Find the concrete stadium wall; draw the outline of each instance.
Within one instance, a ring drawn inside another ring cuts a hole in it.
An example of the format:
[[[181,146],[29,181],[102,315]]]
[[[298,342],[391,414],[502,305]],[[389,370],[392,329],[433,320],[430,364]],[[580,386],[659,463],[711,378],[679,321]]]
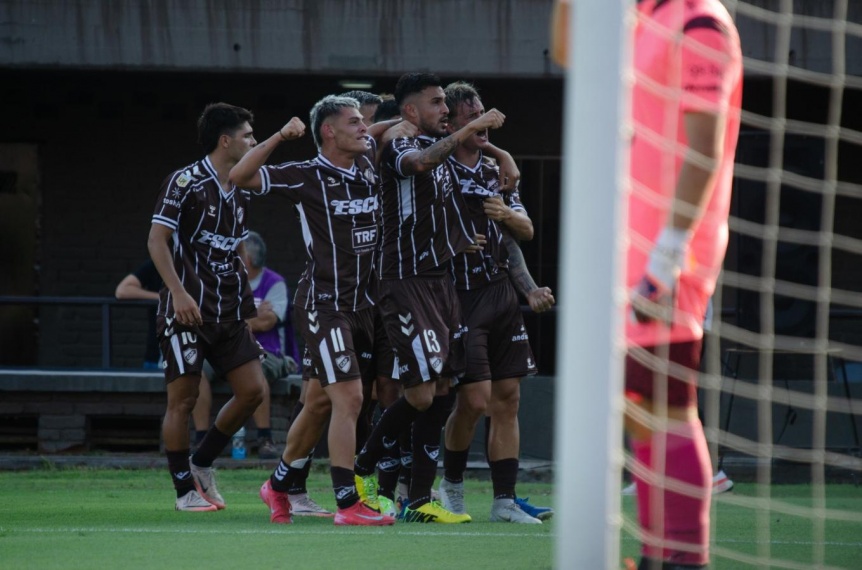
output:
[[[181,2],[119,2],[107,0],[16,0],[0,3],[0,66],[62,66],[137,69],[210,70],[253,72],[349,74],[399,74],[406,70],[432,70],[447,74],[516,75],[524,77],[560,74],[547,57],[551,0],[436,0],[432,2],[420,0],[263,0],[235,2],[192,0]]]

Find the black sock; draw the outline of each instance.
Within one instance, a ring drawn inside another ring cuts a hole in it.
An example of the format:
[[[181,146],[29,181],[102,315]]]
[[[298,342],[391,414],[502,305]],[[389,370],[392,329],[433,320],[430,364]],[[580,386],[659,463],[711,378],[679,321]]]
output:
[[[379,460],[377,465],[378,473],[378,494],[382,495],[394,500],[394,492],[399,479],[399,474],[401,466],[400,451],[397,441],[392,447],[386,449],[383,457]]]
[[[408,428],[404,430],[399,437],[400,456],[401,466],[399,474],[398,482],[404,485],[409,489],[412,479],[412,463],[413,459],[412,452],[412,423]]]
[[[463,481],[463,476],[466,469],[469,452],[469,448],[461,451],[457,451],[446,448],[444,454],[444,476],[447,481],[454,483],[459,483]]]
[[[359,497],[355,485],[354,473],[352,470],[340,467],[330,467],[333,490],[336,498],[337,508],[342,509],[349,508],[359,501]]]
[[[367,476],[373,474],[377,463],[385,451],[384,442],[395,440],[403,429],[408,426],[420,412],[408,402],[406,398],[402,397],[386,410],[373,430],[360,454],[356,457],[355,466],[355,472],[361,476]]]
[[[290,492],[295,485],[295,480],[300,477],[303,469],[309,461],[308,458],[293,461],[291,464],[287,464],[282,457],[278,465],[271,476],[270,481],[271,487],[278,492]]]
[[[441,432],[446,418],[446,396],[435,397],[431,406],[426,410],[417,416],[413,424],[413,450],[412,479],[409,494],[411,508],[416,508],[430,501],[431,489],[436,478],[440,447]]]
[[[207,432],[206,430],[196,430],[195,433],[195,445],[199,445],[205,436]]]
[[[257,432],[258,436],[258,439],[266,441],[272,441],[272,432],[271,428],[258,428]]]
[[[508,458],[495,461],[489,463],[493,485],[494,499],[515,498],[515,489],[519,466],[519,462],[518,458]]]
[[[301,467],[294,469],[294,475],[291,479],[288,493],[293,495],[298,494],[307,493],[307,482],[312,464],[313,457],[315,449],[313,448],[307,457],[305,463]]]
[[[231,435],[225,434],[218,429],[214,424],[208,431],[192,458],[192,463],[199,467],[211,467],[214,461],[221,453],[225,448],[231,439]]]
[[[168,467],[176,493],[178,498],[183,496],[195,488],[193,479],[190,473],[189,460],[189,449],[177,451],[166,451]]]

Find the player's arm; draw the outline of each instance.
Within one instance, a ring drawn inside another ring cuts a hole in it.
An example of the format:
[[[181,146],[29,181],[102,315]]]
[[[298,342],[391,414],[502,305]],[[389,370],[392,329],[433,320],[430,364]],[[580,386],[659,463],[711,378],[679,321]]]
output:
[[[504,231],[501,236],[509,254],[509,276],[516,290],[526,298],[531,309],[538,314],[551,308],[555,303],[555,299],[550,288],[537,286],[528,269],[522,252],[517,242],[511,235]]]
[[[229,177],[230,181],[238,187],[250,190],[261,190],[262,184],[260,170],[276,147],[282,142],[295,139],[305,135],[305,124],[298,118],[293,116],[287,124],[265,141],[255,146],[230,170]]]
[[[701,218],[714,186],[714,181],[723,152],[725,118],[722,113],[702,112],[686,112],[683,119],[688,145],[681,168],[667,225],[660,233],[648,259],[646,273],[637,287],[632,298],[632,308],[637,321],[644,322],[660,319],[669,323],[672,319],[668,312],[673,303],[674,292],[685,260],[689,242],[696,225]]]
[[[534,230],[532,222],[528,215],[523,211],[516,210],[507,205],[501,196],[492,196],[483,201],[484,212],[487,217],[503,225],[505,229],[509,231],[516,240],[524,240],[528,241],[532,239],[534,235]]]
[[[400,118],[377,122],[367,128],[366,134],[375,139],[379,144],[381,141],[381,137],[383,137],[384,133],[400,123],[403,122]]]
[[[497,161],[500,173],[501,190],[505,191],[518,190],[521,174],[513,157],[506,151],[489,142],[482,148],[483,152]]]
[[[478,132],[488,129],[495,129],[501,127],[505,120],[505,116],[496,109],[492,109],[455,132],[435,143],[429,147],[420,151],[405,154],[400,162],[400,173],[406,177],[429,171],[443,163],[465,139]]]
[[[172,295],[174,312],[179,323],[188,326],[194,326],[202,324],[202,319],[199,308],[196,302],[185,290],[174,268],[172,256],[168,243],[172,237],[174,230],[166,226],[156,223],[152,223],[147,244],[150,255],[165,285]]]
[[[115,297],[121,300],[136,299],[155,300],[159,300],[159,293],[144,289],[141,282],[137,276],[133,274],[127,274],[117,286],[115,290]]]

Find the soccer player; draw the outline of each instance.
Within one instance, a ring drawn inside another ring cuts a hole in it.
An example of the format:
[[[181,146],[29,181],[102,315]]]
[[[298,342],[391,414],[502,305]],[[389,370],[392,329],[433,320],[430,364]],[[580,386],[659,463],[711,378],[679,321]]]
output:
[[[363,118],[363,123],[368,127],[378,121],[374,119],[375,114],[379,106],[383,102],[383,98],[379,95],[365,91],[359,90],[353,90],[341,94],[342,97],[349,97],[357,100],[360,105],[360,112]]]
[[[486,414],[491,418],[488,451],[494,494],[490,521],[541,524],[540,520],[525,513],[515,502],[515,487],[519,465],[519,441],[518,410],[521,378],[537,372],[515,289],[508,277],[508,250],[504,239],[530,240],[533,236],[533,225],[516,192],[501,194],[498,167],[481,152],[488,141],[488,131],[481,131],[464,140],[448,159],[455,179],[455,186],[462,194],[466,207],[464,219],[472,232],[486,235],[487,244],[483,251],[458,254],[452,260],[452,270],[466,328],[467,371],[458,382],[455,408],[446,423],[445,435],[444,476],[439,487],[442,504],[453,513],[465,513],[463,476],[477,423]],[[445,88],[446,104],[450,111],[448,130],[453,133],[484,114],[485,109],[474,86],[456,81]]]
[[[705,568],[709,560],[709,507],[712,471],[704,432],[697,415],[696,384],[703,335],[702,320],[719,274],[726,249],[734,156],[739,132],[742,80],[742,57],[738,34],[730,15],[718,0],[646,0],[638,3],[634,48],[635,82],[632,97],[633,140],[631,150],[631,190],[628,207],[627,285],[634,291],[631,300],[632,317],[626,325],[627,353],[625,367],[626,398],[631,411],[652,416],[657,429],[651,430],[629,413],[625,422],[637,462],[648,470],[649,478],[636,477],[639,521],[645,535],[640,570]],[[671,491],[665,480],[686,486]]]
[[[459,209],[464,206],[454,190],[453,178],[445,161],[463,141],[477,132],[502,126],[505,116],[493,109],[447,137],[448,110],[440,79],[432,74],[412,73],[400,77],[394,93],[403,119],[418,129],[419,137],[393,139],[384,146],[381,157],[383,217],[378,290],[378,303],[388,338],[397,355],[404,394],[383,414],[354,464],[361,494],[372,504],[376,503],[377,482],[373,471],[387,443],[395,439],[412,421],[413,461],[409,505],[404,512],[404,520],[411,522],[469,522],[469,514],[452,514],[431,498],[431,489],[436,473],[441,428],[447,412],[445,391],[448,387],[448,379],[463,369],[462,329],[458,302],[449,274],[449,263],[452,257],[474,244],[473,237],[461,223]]]
[[[256,314],[247,274],[237,251],[247,235],[249,192],[235,187],[228,179],[229,170],[256,144],[251,125],[254,116],[247,110],[223,102],[206,106],[198,122],[199,140],[207,154],[204,158],[172,173],[163,182],[154,213],[148,243],[150,255],[164,282],[160,295],[157,326],[167,385],[167,408],[163,423],[163,435],[169,469],[176,491],[176,509],[183,511],[209,511],[225,508],[225,502],[216,485],[213,462],[236,432],[261,403],[265,381],[260,362],[261,350],[245,320]],[[224,371],[234,395],[223,407],[193,456],[189,457],[188,419],[197,398],[202,365],[205,358]]]
[[[315,159],[266,167],[264,163],[277,145],[287,137],[278,132],[246,155],[232,170],[230,175],[235,184],[266,194],[277,193],[294,202],[300,217],[307,253],[306,269],[298,284],[295,301],[299,326],[318,377],[309,379],[305,405],[288,432],[288,439],[278,467],[260,489],[261,499],[270,507],[272,523],[291,523],[289,491],[293,471],[301,470],[325,427],[325,399],[332,403],[328,438],[332,484],[338,508],[333,522],[337,525],[394,525],[394,518],[373,510],[361,501],[355,485],[353,463],[357,419],[363,404],[361,354],[371,350],[374,336],[373,300],[369,291],[378,236],[379,197],[374,159],[376,148],[359,111],[359,103],[351,97],[326,96],[315,104],[310,113],[311,131],[320,152]],[[282,130],[305,129],[300,120],[294,117]]]

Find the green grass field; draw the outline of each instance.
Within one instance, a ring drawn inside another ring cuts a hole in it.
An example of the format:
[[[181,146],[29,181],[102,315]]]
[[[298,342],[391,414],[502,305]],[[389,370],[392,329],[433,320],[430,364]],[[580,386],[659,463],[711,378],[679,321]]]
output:
[[[220,486],[229,508],[217,513],[178,513],[173,510],[173,493],[166,471],[73,469],[0,473],[0,569],[182,568],[247,568],[344,569],[419,568],[524,569],[551,568],[557,528],[553,519],[542,526],[487,523],[492,488],[489,481],[467,481],[468,508],[476,521],[467,525],[397,525],[389,529],[335,528],[330,519],[296,518],[293,526],[270,525],[266,507],[258,500],[257,490],[270,471],[259,469],[225,470],[219,472]],[[756,495],[754,485],[738,485],[733,493],[720,497],[714,509],[715,551],[754,556],[758,550],[757,521],[748,506]],[[795,563],[798,569],[811,564],[813,548],[810,522],[802,517],[773,513],[770,518],[772,555]],[[841,568],[862,568],[862,523],[837,522],[826,524],[826,565]],[[848,485],[827,487],[827,507],[854,513],[862,513],[862,489]],[[809,506],[810,488],[803,486],[775,486],[772,494],[788,505]],[[552,485],[540,483],[521,483],[518,491],[536,504],[551,504]],[[324,506],[335,507],[326,473],[316,472],[310,482],[310,491]],[[716,557],[713,569],[759,568],[764,566]],[[637,556],[638,541],[624,533],[621,544],[624,556]],[[623,500],[626,519],[633,520],[634,500]]]

